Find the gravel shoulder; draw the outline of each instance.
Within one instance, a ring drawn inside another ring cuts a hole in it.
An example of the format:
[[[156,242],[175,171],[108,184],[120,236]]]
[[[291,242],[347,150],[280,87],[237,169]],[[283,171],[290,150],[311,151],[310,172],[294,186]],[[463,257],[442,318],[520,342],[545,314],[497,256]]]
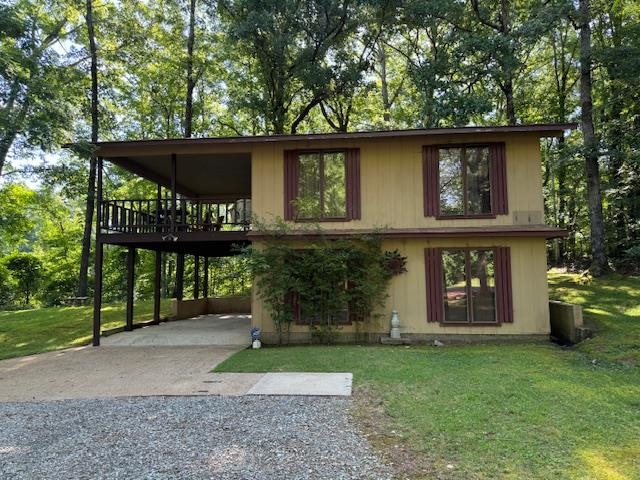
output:
[[[333,479],[392,479],[391,469],[384,465],[350,421],[351,399],[326,397],[272,396],[240,397],[210,396],[180,397],[136,397],[105,399],[82,399],[61,401],[0,403],[0,479],[122,479]]]

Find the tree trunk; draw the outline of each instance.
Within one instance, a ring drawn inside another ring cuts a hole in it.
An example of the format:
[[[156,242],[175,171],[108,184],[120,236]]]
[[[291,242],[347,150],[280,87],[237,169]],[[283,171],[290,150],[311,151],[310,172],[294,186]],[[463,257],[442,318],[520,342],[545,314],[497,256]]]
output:
[[[189,21],[189,30],[187,44],[187,57],[186,61],[187,71],[187,86],[185,106],[184,133],[184,138],[190,138],[192,135],[193,113],[193,93],[195,86],[195,81],[193,73],[193,53],[195,41],[195,16],[196,0],[190,0]]]
[[[84,227],[77,296],[82,297],[88,296],[88,271],[91,249],[91,237],[94,211],[95,207],[96,161],[95,155],[93,153],[90,160],[89,176],[88,179],[86,203]],[[95,144],[98,140],[99,124],[98,105],[97,53],[93,20],[93,11],[92,0],[87,0],[86,5],[86,20],[88,32],[89,48],[91,60],[90,72],[91,80],[91,142]]]
[[[600,276],[608,270],[607,258],[605,253],[604,240],[604,229],[598,157],[598,143],[594,128],[593,117],[591,66],[591,38],[590,15],[590,0],[580,0],[579,5],[580,31],[580,77],[581,125],[583,134],[585,167],[587,180],[587,192],[591,234],[591,252],[592,260],[590,270],[594,276]]]

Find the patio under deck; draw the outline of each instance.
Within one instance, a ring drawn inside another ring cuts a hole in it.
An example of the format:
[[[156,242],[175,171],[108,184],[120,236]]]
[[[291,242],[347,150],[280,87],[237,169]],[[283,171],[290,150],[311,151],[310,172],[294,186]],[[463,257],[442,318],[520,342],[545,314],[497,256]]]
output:
[[[207,274],[209,258],[237,255],[240,248],[249,244],[247,235],[251,227],[251,155],[243,146],[218,149],[198,148],[194,151],[192,142],[176,144],[167,141],[150,149],[135,142],[98,144],[96,239],[93,346],[100,345],[101,325],[102,276],[104,245],[116,245],[128,248],[126,267],[127,275],[127,293],[126,330],[132,330],[138,326],[133,324],[133,312],[136,253],[138,249],[155,251],[154,300],[154,311],[152,323],[159,323],[162,253],[177,253],[176,274],[176,294],[178,301],[183,299],[185,254],[194,256],[195,297],[207,295],[206,288],[199,288],[199,270]],[[105,160],[156,184],[155,198],[121,199],[105,199],[103,195],[103,173]],[[200,270],[202,261],[205,267]]]

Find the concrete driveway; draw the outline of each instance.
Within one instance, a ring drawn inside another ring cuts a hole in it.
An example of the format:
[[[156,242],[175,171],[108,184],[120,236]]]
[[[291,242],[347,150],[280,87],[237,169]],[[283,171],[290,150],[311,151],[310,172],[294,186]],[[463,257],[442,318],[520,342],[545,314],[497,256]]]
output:
[[[102,346],[76,348],[0,361],[0,401],[58,400],[62,399],[114,397],[119,396],[244,394],[261,378],[263,374],[221,374],[209,373],[215,366],[250,343],[250,315],[208,315],[199,318],[166,323],[129,332],[124,332],[102,339]]]
[[[212,314],[189,319],[162,323],[156,326],[147,327],[128,332],[123,332],[100,339],[101,345],[106,346],[240,346],[247,347],[250,343],[251,316],[235,314]]]

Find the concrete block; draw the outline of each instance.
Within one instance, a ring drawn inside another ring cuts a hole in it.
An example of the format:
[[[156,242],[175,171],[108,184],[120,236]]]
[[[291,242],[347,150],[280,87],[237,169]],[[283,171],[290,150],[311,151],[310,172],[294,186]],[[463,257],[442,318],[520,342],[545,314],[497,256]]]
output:
[[[551,335],[561,340],[576,343],[582,340],[580,335],[578,329],[583,327],[583,323],[582,306],[570,304],[558,301],[550,301],[549,306],[551,329]]]

